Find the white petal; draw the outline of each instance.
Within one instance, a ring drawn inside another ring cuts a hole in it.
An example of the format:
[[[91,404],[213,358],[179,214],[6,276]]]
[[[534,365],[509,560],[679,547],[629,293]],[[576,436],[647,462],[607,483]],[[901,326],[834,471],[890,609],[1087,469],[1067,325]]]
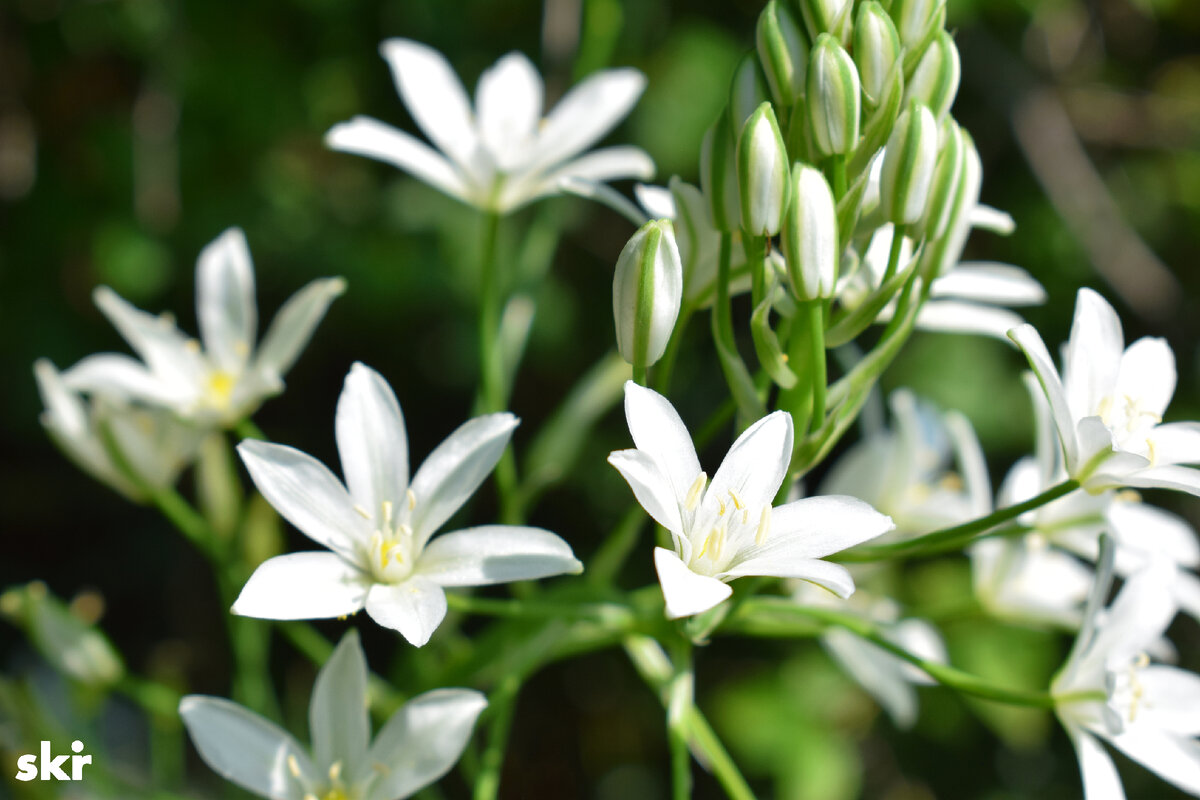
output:
[[[310,782],[319,779],[306,753],[292,737],[272,723],[229,700],[199,695],[188,695],[181,700],[179,712],[193,742],[204,761],[221,776],[257,795],[274,800],[300,800],[304,792],[301,782],[295,779],[289,771],[289,759],[298,767],[304,780]]]
[[[1073,413],[1079,418],[1095,414],[1102,399],[1112,394],[1115,387],[1124,344],[1120,321],[1115,311],[1098,293],[1086,288],[1079,291],[1069,340],[1064,350],[1063,381],[1068,402]]]
[[[1127,579],[1098,625],[1096,636],[1091,649],[1104,657],[1105,663],[1124,665],[1132,661],[1149,648],[1164,632],[1177,613],[1172,590],[1173,566],[1164,562],[1155,562]]]
[[[939,632],[931,623],[920,619],[912,618],[901,620],[883,631],[885,636],[908,651],[928,661],[944,664],[948,663],[949,659],[945,644]],[[937,682],[923,671],[914,665],[888,653],[888,657],[896,660],[899,667],[907,680],[924,685],[933,685]]]
[[[632,489],[637,500],[655,521],[670,531],[678,548],[680,541],[686,541],[680,510],[681,502],[670,483],[661,472],[658,462],[647,453],[640,450],[629,449],[609,454],[608,462],[618,470]]]
[[[1131,758],[1177,787],[1195,796],[1200,794],[1200,743],[1194,739],[1177,736],[1146,726],[1135,725],[1127,727],[1126,732],[1111,739],[1112,744]]]
[[[534,163],[537,167],[551,167],[590,147],[627,115],[645,88],[646,78],[637,70],[625,68],[604,71],[594,74],[568,92],[547,117],[539,135],[537,145],[538,155]]]
[[[658,465],[673,492],[676,504],[684,501],[701,471],[700,464],[689,432],[669,400],[652,390],[640,386],[632,381],[625,383],[625,413],[631,435],[637,449],[650,456]],[[661,524],[673,531],[681,530],[678,525],[672,526],[660,519]]]
[[[389,384],[378,372],[356,361],[346,377],[335,415],[335,427],[338,450],[346,482],[354,501],[376,518],[382,514],[381,508],[385,502],[393,504],[397,513],[401,510],[408,483],[408,445],[403,417],[399,404]]]
[[[1165,465],[1176,464],[1200,464],[1200,423],[1192,422],[1180,422],[1157,425],[1151,432],[1148,439],[1152,447],[1152,463]]]
[[[363,767],[370,742],[370,727],[368,712],[367,666],[357,632],[352,629],[345,634],[337,647],[317,675],[309,707],[310,734],[312,738],[314,759],[322,768],[339,762],[343,771],[350,775],[358,774]]]
[[[703,501],[703,507],[710,515],[715,515],[720,502],[730,503],[730,493],[736,493],[738,500],[753,513],[760,513],[764,506],[772,504],[790,464],[793,445],[793,424],[791,415],[784,411],[776,411],[753,424],[735,441],[712,479]]]
[[[1122,547],[1146,553],[1163,556],[1180,565],[1192,567],[1200,565],[1200,545],[1195,532],[1185,519],[1164,510],[1138,502],[1119,500],[1108,506],[1106,515],[1114,536]]]
[[[164,381],[136,359],[126,355],[102,353],[86,357],[62,373],[63,385],[72,390],[90,393],[107,394],[160,406],[177,407],[187,405],[195,396],[189,385]]]
[[[625,145],[599,149],[567,163],[554,171],[547,182],[556,183],[564,177],[569,177],[597,182],[625,179],[647,180],[653,177],[655,170],[654,162],[646,152],[638,147]]]
[[[1119,775],[1111,758],[1100,743],[1092,734],[1072,726],[1067,726],[1067,732],[1076,750],[1083,782],[1086,800],[1125,800],[1125,796]]]
[[[268,502],[286,519],[302,532],[318,543],[340,553],[350,561],[356,561],[358,543],[367,539],[369,522],[354,510],[354,503],[344,487],[325,466],[308,455],[291,447],[254,440],[246,440],[236,447],[255,484]]]
[[[383,41],[380,51],[389,64],[400,96],[418,125],[431,141],[462,168],[469,170],[474,163],[478,143],[469,102],[461,82],[443,56],[434,49],[414,41],[396,38]]]
[[[821,558],[869,540],[895,528],[891,519],[857,498],[846,496],[818,496],[795,501],[773,509],[767,538],[762,544],[750,548],[746,553],[747,558],[772,558],[784,560]]]
[[[134,307],[107,287],[101,286],[93,292],[94,301],[98,307],[159,379],[170,384],[195,389],[206,373],[195,342],[191,342],[181,333],[169,317],[151,315]]]
[[[986,460],[977,436],[969,420],[960,413],[952,411],[945,414],[945,427],[952,441],[965,489],[975,515],[984,516],[992,511],[992,495],[990,477],[988,473]]]
[[[409,796],[443,776],[458,760],[470,739],[476,720],[487,704],[483,694],[465,689],[438,689],[418,696],[407,703],[391,717],[379,732],[368,755],[370,772],[363,776],[377,775],[365,800],[395,800]]]
[[[296,293],[282,306],[273,319],[256,354],[255,368],[277,382],[287,373],[311,337],[313,332],[324,316],[331,302],[345,291],[346,283],[342,278],[326,278],[312,281]]]
[[[733,565],[719,576],[730,579],[743,576],[766,576],[798,579],[812,582],[825,588],[844,599],[853,594],[855,587],[852,577],[847,569],[839,564],[812,558],[786,558],[773,555],[750,557]]]
[[[1015,231],[1016,225],[1011,215],[1001,210],[982,204],[976,204],[969,213],[969,218],[971,227],[982,230],[986,230],[997,234],[1006,236]]]
[[[250,577],[231,609],[232,613],[256,618],[286,620],[334,618],[353,614],[363,608],[369,581],[360,571],[337,555],[325,552],[301,552],[274,557],[262,563]]]
[[[1036,376],[1049,403],[1052,417],[1059,435],[1068,469],[1072,471],[1078,464],[1078,448],[1076,424],[1059,375],[1052,362],[1041,337],[1031,325],[1025,324],[1009,331],[1008,335],[1024,353]]]
[[[423,646],[444,618],[447,608],[445,594],[440,586],[415,574],[404,582],[397,584],[374,584],[367,595],[366,610],[373,620],[382,626],[396,630],[410,643],[418,647]]]
[[[634,185],[634,194],[639,204],[651,218],[666,219],[675,219],[677,214],[673,196],[669,189],[662,187],[639,183]]]
[[[876,700],[891,718],[898,728],[909,729],[917,719],[917,699],[916,692],[898,668],[895,657],[873,644],[863,640],[843,629],[832,628],[821,636],[821,642],[837,663]]]
[[[471,419],[458,428],[427,457],[413,478],[411,486],[416,502],[412,523],[416,539],[422,545],[472,495],[498,462],[519,421],[509,413],[497,413]]]
[[[732,589],[722,581],[692,572],[679,558],[676,554],[663,548],[654,548],[654,561],[660,584],[664,595],[666,615],[670,620],[702,613],[714,607],[732,595]]]
[[[931,287],[931,297],[950,297],[990,304],[1008,306],[1038,305],[1046,302],[1046,293],[1042,286],[1025,270],[1009,264],[987,262],[961,263],[942,276],[935,279]]]
[[[1145,726],[1181,736],[1200,736],[1200,676],[1190,671],[1167,666],[1153,665],[1138,670],[1137,679],[1142,688],[1141,703],[1137,706],[1136,727]]]
[[[356,154],[388,163],[449,195],[469,202],[470,188],[457,167],[436,151],[411,135],[369,117],[357,116],[350,121],[337,124],[326,133],[325,144],[331,149]]]
[[[1145,337],[1133,343],[1120,358],[1115,392],[1117,396],[1135,398],[1141,401],[1143,410],[1163,416],[1175,391],[1177,377],[1174,353],[1164,339]]]
[[[916,324],[919,329],[949,333],[982,335],[1004,340],[1009,330],[1022,324],[1024,319],[1010,310],[975,303],[936,298],[925,303],[918,312]]]
[[[442,534],[432,539],[421,556],[416,569],[422,576],[442,586],[479,586],[523,580],[530,580],[561,574],[579,574],[584,567],[574,556],[570,546],[557,535],[543,529],[523,526],[491,525],[466,529]]]
[[[476,92],[476,102],[480,137],[501,170],[510,171],[520,166],[530,154],[530,149],[542,112],[544,89],[541,77],[535,67],[524,55],[515,52],[502,57],[480,77]]]
[[[196,291],[197,313],[201,336],[206,352],[219,368],[233,374],[239,373],[247,361],[256,339],[257,323],[254,276],[250,253],[243,231],[232,227],[203,249],[199,257],[196,272]]]
[[[1125,476],[1123,483],[1127,486],[1139,488],[1159,488],[1186,492],[1195,496],[1200,496],[1200,469],[1172,465],[1147,468],[1131,475]]]

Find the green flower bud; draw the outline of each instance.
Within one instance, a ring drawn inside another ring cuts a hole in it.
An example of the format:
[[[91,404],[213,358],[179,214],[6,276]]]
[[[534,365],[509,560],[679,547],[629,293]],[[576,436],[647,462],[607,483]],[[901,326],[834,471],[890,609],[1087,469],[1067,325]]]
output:
[[[853,0],[799,0],[799,5],[802,16],[812,38],[815,39],[824,33],[832,34],[843,44],[848,43],[850,38],[851,18],[853,11]]]
[[[901,41],[906,48],[913,48],[921,44],[932,27],[936,26],[940,27],[944,18],[945,0],[893,0],[891,11]]]
[[[822,34],[817,40],[811,53],[807,79],[807,94],[806,103],[812,140],[817,152],[824,157],[851,152],[858,143],[861,107],[860,82],[854,62],[833,36]]]
[[[756,33],[757,52],[774,100],[781,108],[789,107],[804,93],[809,49],[807,39],[800,24],[784,2],[770,0],[759,18]]]
[[[959,85],[961,73],[960,57],[952,38],[946,31],[941,31],[927,49],[917,66],[906,88],[906,100],[918,100],[930,108],[939,121],[946,115],[954,101]]]
[[[741,229],[740,208],[735,151],[736,143],[727,112],[722,114],[706,133],[702,141],[700,166],[701,188],[709,204],[710,215],[714,226],[718,231],[728,232]]]
[[[836,206],[831,189],[822,172],[798,161],[792,169],[790,198],[781,234],[781,247],[787,262],[789,276],[796,296],[802,300],[824,299],[832,296],[837,275],[838,257],[838,232]]]
[[[965,147],[963,131],[950,117],[943,123],[942,146],[937,160],[925,213],[914,232],[924,238],[935,239],[942,237],[946,232],[954,206],[954,201],[965,167]]]
[[[982,178],[982,164],[971,137],[964,131],[959,130],[962,140],[961,177],[951,200],[949,218],[944,235],[921,256],[927,263],[922,266],[922,271],[933,279],[954,267],[960,259],[972,226],[972,212],[978,204]]]
[[[614,276],[613,307],[618,347],[622,358],[634,365],[650,366],[662,356],[672,332],[681,306],[683,282],[682,265],[671,222],[667,220],[651,220],[641,227],[628,242],[618,258]]]
[[[764,74],[755,53],[751,52],[743,56],[735,70],[731,85],[728,109],[733,132],[739,131],[746,121],[763,102],[769,100],[769,88]]]
[[[860,76],[863,93],[872,106],[878,104],[886,88],[889,77],[901,54],[901,41],[891,18],[879,3],[873,0],[860,5],[854,28],[854,57]]]
[[[771,236],[779,232],[787,200],[788,184],[788,156],[773,108],[769,102],[763,102],[747,121],[740,134],[737,146],[737,170],[742,226],[749,234]]]
[[[883,218],[897,225],[907,225],[918,221],[924,214],[938,155],[938,127],[930,110],[914,100],[897,120],[887,143],[881,171],[880,188],[880,204]]]

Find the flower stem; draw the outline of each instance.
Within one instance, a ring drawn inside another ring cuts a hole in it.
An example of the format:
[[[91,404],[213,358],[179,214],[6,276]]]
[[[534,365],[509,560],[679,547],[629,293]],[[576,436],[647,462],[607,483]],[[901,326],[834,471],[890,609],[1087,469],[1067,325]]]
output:
[[[834,194],[835,201],[840,202],[847,192],[847,180],[846,159],[845,155],[840,154],[836,154],[830,157],[830,163],[832,175],[832,187]]]
[[[244,439],[250,439],[262,441],[271,441],[254,422],[248,417],[239,421],[234,427],[234,432]]]
[[[880,283],[885,283],[897,273],[904,237],[904,226],[896,224],[893,228],[893,233],[887,266],[883,277]]]
[[[661,394],[666,395],[669,390],[670,383],[678,353],[687,325],[695,310],[695,306],[685,300],[682,305],[676,324],[668,341],[666,349],[656,368],[655,389]]]
[[[667,707],[667,728],[671,759],[672,785],[673,800],[688,800],[691,796],[691,755],[688,748],[688,723],[691,711],[694,707],[694,683],[691,642],[683,636],[672,647],[674,670],[666,692],[668,698]]]
[[[498,792],[505,753],[511,728],[516,697],[521,685],[521,677],[516,674],[510,674],[503,679],[489,698],[489,711],[491,718],[488,728],[488,740],[481,759],[480,771],[475,783],[473,795],[474,800],[494,800]]]
[[[819,299],[802,304],[808,323],[807,336],[811,353],[811,385],[812,399],[811,414],[812,424],[819,427],[824,423],[827,375],[826,358],[824,339],[824,303]]]

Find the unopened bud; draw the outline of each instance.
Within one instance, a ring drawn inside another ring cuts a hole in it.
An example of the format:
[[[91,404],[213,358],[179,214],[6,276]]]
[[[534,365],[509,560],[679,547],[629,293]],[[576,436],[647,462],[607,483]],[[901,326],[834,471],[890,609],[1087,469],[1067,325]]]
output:
[[[929,107],[937,119],[942,119],[950,109],[958,91],[961,73],[960,57],[952,37],[945,31],[941,31],[931,43],[918,64],[906,88],[906,99],[915,99]]]
[[[748,233],[758,236],[773,236],[779,232],[788,192],[788,156],[773,108],[769,102],[764,102],[748,119],[739,136],[737,147],[737,169],[742,226]]]
[[[738,64],[732,80],[728,107],[733,131],[738,132],[746,121],[763,102],[769,100],[769,89],[766,78],[755,54],[751,52],[744,55]]]
[[[736,143],[728,113],[722,113],[706,133],[701,144],[700,174],[702,191],[709,204],[710,215],[714,226],[718,231],[729,232],[740,229],[740,202],[738,188],[736,160]]]
[[[944,18],[946,0],[894,0],[891,7],[891,15],[894,19],[901,41],[906,48],[915,48],[923,42],[933,26],[940,27]]]
[[[850,27],[853,4],[852,0],[798,0],[802,16],[812,38],[815,39],[824,33],[832,34],[843,44],[848,43],[850,36]]]
[[[853,60],[833,36],[822,34],[817,40],[811,54],[807,78],[807,92],[806,103],[813,142],[818,153],[824,157],[851,152],[858,143],[861,105],[859,76]]]
[[[962,129],[950,117],[944,123],[941,151],[938,156],[925,213],[916,231],[922,238],[937,239],[945,234],[954,206],[955,196],[965,168],[965,147]]]
[[[878,104],[886,87],[888,79],[901,54],[900,38],[891,18],[879,3],[873,0],[860,5],[853,33],[854,57],[860,76],[863,94],[872,105]]]
[[[887,143],[882,165],[880,189],[880,205],[884,219],[897,225],[907,225],[918,221],[924,213],[938,156],[938,126],[929,109],[914,100],[897,120]]]
[[[831,189],[822,172],[808,165],[798,162],[792,169],[790,199],[781,234],[781,244],[794,292],[802,300],[832,297],[837,274],[838,254],[838,236],[836,206]]]
[[[613,307],[619,352],[626,361],[634,365],[650,366],[662,356],[672,332],[681,306],[683,277],[682,266],[671,223],[667,220],[651,220],[641,227],[628,242],[619,256],[614,276]]]
[[[774,101],[781,107],[790,107],[804,92],[809,50],[808,41],[800,24],[784,2],[770,0],[759,18],[756,33],[756,40],[758,55]]]
[[[978,203],[982,177],[982,164],[970,135],[960,130],[963,148],[961,177],[951,201],[949,219],[944,236],[922,257],[930,259],[933,263],[924,268],[932,278],[941,275],[958,263],[971,229],[972,213]]]

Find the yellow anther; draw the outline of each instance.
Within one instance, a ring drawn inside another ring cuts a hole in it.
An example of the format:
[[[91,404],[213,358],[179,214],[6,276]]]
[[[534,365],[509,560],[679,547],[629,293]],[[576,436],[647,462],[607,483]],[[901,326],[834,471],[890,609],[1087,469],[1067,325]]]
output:
[[[685,503],[686,510],[691,511],[695,509],[700,499],[707,482],[707,476],[702,470],[693,482],[686,496]]]
[[[230,373],[223,371],[214,371],[209,377],[208,382],[209,390],[212,395],[222,402],[227,402],[231,396],[235,385],[235,378]]]
[[[379,762],[376,762],[371,765],[372,769],[381,775],[385,777],[390,774],[391,770],[387,765]]]
[[[718,496],[717,501],[719,505],[719,516],[723,517],[726,512],[726,505],[723,500],[722,501]]]
[[[301,778],[301,773],[298,762],[294,754],[289,754],[286,761],[288,769],[293,778]]]
[[[720,525],[714,531],[714,545],[709,557],[715,562],[720,559],[726,534],[726,526]]]
[[[334,782],[338,782],[342,769],[342,763],[340,760],[334,762],[330,767],[328,773],[330,781]]]
[[[766,540],[770,532],[771,512],[771,506],[764,506],[757,528],[755,539],[756,545],[762,545]]]
[[[955,473],[947,473],[939,480],[939,486],[944,489],[951,491],[959,491],[963,489],[964,485],[960,476]]]
[[[360,505],[356,504],[353,506],[353,510],[364,519],[370,520],[371,516],[369,512],[363,507]]]
[[[747,526],[748,522],[748,509],[742,508],[742,524]]]
[[[745,507],[733,489],[729,489],[728,494],[732,501],[736,509],[741,510],[745,508]]]
[[[384,501],[382,504],[382,509],[384,524],[390,528],[393,515],[393,505],[391,501]]]
[[[406,497],[408,509],[411,511],[415,509],[417,501],[415,493],[410,489],[406,489]]]
[[[306,793],[301,800],[322,800],[319,798],[315,795],[310,793]]]
[[[707,551],[712,541],[715,530],[714,528],[705,539],[699,552],[696,557],[697,559],[703,557]]]
[[[1157,459],[1154,440],[1147,438],[1146,442],[1148,453],[1148,459],[1152,465],[1156,463]]]
[[[234,354],[241,358],[247,357],[250,353],[250,347],[248,343],[243,340],[238,340],[233,345],[233,350]]]
[[[184,347],[189,353],[196,354],[201,353],[201,347],[199,342],[195,339],[190,339],[185,342]]]
[[[1135,656],[1134,665],[1135,669],[1144,669],[1150,665],[1150,659],[1147,653],[1143,652]]]

